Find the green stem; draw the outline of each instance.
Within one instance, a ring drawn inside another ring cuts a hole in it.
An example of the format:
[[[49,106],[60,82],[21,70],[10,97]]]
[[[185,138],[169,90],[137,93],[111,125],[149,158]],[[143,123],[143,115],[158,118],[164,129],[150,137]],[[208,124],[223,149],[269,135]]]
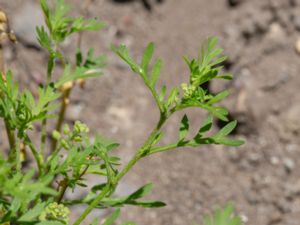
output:
[[[57,120],[57,123],[55,129],[59,132],[60,132],[63,124],[67,108],[68,104],[69,104],[69,100],[72,89],[72,88],[68,89],[67,89],[63,95],[61,102],[61,107],[59,112],[59,116]],[[51,148],[52,152],[53,151],[56,149],[57,145],[57,141],[56,139],[52,139]]]
[[[164,106],[160,100],[159,96],[156,91],[150,83],[147,77],[147,75],[143,74],[141,74],[142,79],[143,77],[144,82],[149,89],[159,109],[161,114],[162,114],[166,111],[165,110]]]
[[[14,149],[15,147],[15,142],[16,142],[15,138],[14,133],[9,127],[9,125],[7,121],[5,121],[5,127],[6,131],[9,144],[10,148],[10,149]]]
[[[21,143],[19,139],[17,139],[15,147],[16,155],[16,169],[19,173],[21,171],[21,167],[22,168],[20,155],[21,151],[20,145]]]
[[[67,178],[65,178],[62,182],[60,194],[58,196],[56,201],[58,202],[56,203],[61,203],[61,202],[66,191],[68,187],[68,182],[69,182]]]
[[[42,122],[41,135],[41,155],[44,156],[45,147],[47,138],[47,118],[48,117],[44,118]],[[47,72],[47,77],[46,88],[51,82],[52,74],[54,65],[54,61],[53,57],[49,56]],[[47,111],[46,114],[48,113]]]
[[[116,177],[114,181],[116,185],[131,169],[141,158],[145,157],[151,148],[152,144],[154,141],[156,136],[167,119],[162,113],[159,121],[156,127],[152,132],[149,137],[145,142],[139,149],[132,158],[123,169]],[[104,188],[100,194],[95,198],[85,210],[82,214],[73,224],[74,225],[80,225],[81,223],[88,215],[101,201],[101,200],[109,194],[111,190],[111,185],[109,182]]]
[[[25,141],[26,145],[28,145],[31,150],[32,153],[34,157],[38,167],[39,173],[40,174],[42,173],[43,167],[43,155],[38,152],[38,151],[31,140],[27,134],[25,137]]]
[[[8,121],[4,120],[5,126],[6,131],[9,144],[10,148],[10,151],[15,151],[15,138],[14,133],[10,128]],[[4,58],[4,52],[2,43],[0,43],[0,75],[1,76],[5,79],[5,75]],[[15,153],[11,154],[14,155],[14,154]]]
[[[61,201],[62,201],[66,191],[69,185],[69,181],[68,178],[65,178],[62,182],[60,194],[58,196],[56,201],[58,202],[56,203],[61,203]],[[89,165],[87,165],[77,178],[77,180],[80,180],[84,175],[87,171],[89,167]]]
[[[178,146],[178,143],[172,143],[174,144],[170,144],[159,147],[154,148],[153,147],[149,153],[149,155],[150,155],[161,152],[170,150],[180,147],[186,147],[187,145],[182,146]]]

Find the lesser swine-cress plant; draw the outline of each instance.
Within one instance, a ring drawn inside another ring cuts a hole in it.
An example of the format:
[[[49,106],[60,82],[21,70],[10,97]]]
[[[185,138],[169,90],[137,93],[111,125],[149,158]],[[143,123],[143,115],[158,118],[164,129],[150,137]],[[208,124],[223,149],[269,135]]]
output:
[[[76,86],[84,82],[86,78],[100,76],[104,65],[104,56],[95,56],[92,49],[84,57],[79,42],[74,64],[61,50],[61,43],[75,33],[81,35],[83,31],[94,30],[99,30],[105,26],[95,19],[87,20],[81,17],[77,18],[68,16],[70,9],[62,0],[57,0],[52,8],[46,0],[40,0],[41,7],[44,14],[46,27],[37,27],[37,38],[40,44],[48,52],[48,61],[45,82],[39,87],[37,97],[29,90],[21,90],[18,84],[14,79],[11,71],[5,72],[3,67],[0,78],[0,115],[5,123],[9,146],[8,154],[1,150],[0,159],[0,224],[18,224],[57,225],[70,224],[69,218],[70,206],[82,204],[87,207],[72,225],[81,225],[92,210],[111,208],[117,209],[101,224],[106,225],[113,224],[120,214],[120,209],[126,205],[133,205],[143,207],[161,207],[165,205],[162,201],[146,201],[140,200],[152,190],[152,184],[146,184],[128,196],[118,197],[114,195],[117,186],[120,181],[140,159],[154,154],[184,147],[198,147],[208,144],[220,144],[232,146],[240,146],[243,141],[227,138],[236,126],[236,121],[229,122],[227,116],[229,111],[217,104],[229,94],[227,90],[214,94],[207,92],[201,85],[214,79],[231,79],[231,74],[222,74],[222,64],[226,59],[222,54],[222,49],[217,48],[217,38],[209,38],[204,46],[198,59],[185,59],[189,69],[189,82],[178,87],[168,88],[164,86],[158,89],[157,84],[162,66],[162,60],[158,59],[151,65],[155,46],[152,42],[145,48],[141,62],[137,62],[130,55],[126,45],[112,47],[113,51],[123,60],[127,63],[134,73],[141,77],[154,99],[160,114],[158,121],[153,130],[145,141],[135,152],[131,159],[125,166],[121,167],[119,158],[111,154],[118,147],[117,143],[108,141],[99,135],[92,140],[89,135],[89,129],[87,125],[79,121],[72,125],[68,125],[64,120],[72,89]],[[188,138],[189,126],[188,116],[184,115],[181,122],[177,141],[165,145],[160,143],[164,134],[162,128],[172,115],[190,107],[194,107],[207,111],[207,118],[197,133],[193,138]],[[87,187],[85,177],[89,174],[105,177],[106,181],[93,186],[85,197],[69,199],[65,198],[66,189],[71,189],[75,191],[78,186]],[[208,135],[215,118],[228,122],[220,131],[212,135]],[[62,67],[63,73],[56,79],[53,75],[57,66]],[[51,133],[51,138],[47,138],[49,131],[48,121],[55,124],[55,128]],[[7,23],[6,15],[1,11],[0,19],[2,24]],[[240,223],[213,223],[206,219],[206,224],[230,225]],[[35,165],[25,163],[30,157],[34,159]],[[100,224],[100,218],[96,218],[91,225]],[[226,214],[229,219],[232,211],[225,208]],[[122,225],[135,224],[132,222],[126,222]],[[41,139],[35,139],[39,135]]]

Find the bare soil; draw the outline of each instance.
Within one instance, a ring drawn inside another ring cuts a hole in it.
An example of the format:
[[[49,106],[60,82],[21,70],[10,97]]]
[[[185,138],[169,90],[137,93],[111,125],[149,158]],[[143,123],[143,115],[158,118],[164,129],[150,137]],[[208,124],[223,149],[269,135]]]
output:
[[[120,195],[129,193],[140,186],[150,182],[155,184],[151,199],[160,199],[167,203],[167,207],[160,209],[138,209],[134,207],[128,207],[123,210],[123,219],[131,219],[142,225],[190,225],[196,223],[200,224],[203,214],[229,201],[234,202],[237,211],[249,225],[296,225],[300,224],[300,100],[299,54],[295,51],[295,44],[300,36],[300,1],[296,0],[168,0],[160,2],[150,1],[152,11],[146,10],[142,1],[122,1],[118,3],[108,0],[95,0],[90,8],[89,16],[99,18],[108,24],[107,28],[99,33],[85,33],[83,47],[94,47],[96,52],[106,54],[108,58],[104,76],[88,81],[84,90],[78,89],[74,91],[67,120],[71,122],[78,118],[88,124],[94,133],[100,133],[122,143],[119,153],[126,162],[151,131],[158,118],[158,112],[149,93],[137,75],[133,74],[110,50],[110,43],[125,43],[136,58],[140,58],[144,47],[152,40],[157,46],[155,56],[163,58],[164,68],[160,82],[169,86],[178,85],[188,79],[188,69],[181,56],[196,56],[200,45],[208,36],[220,36],[220,44],[231,58],[225,68],[236,76],[232,82],[215,82],[210,85],[213,92],[229,86],[232,94],[224,104],[230,108],[232,116],[241,123],[235,136],[246,140],[246,144],[239,148],[231,148],[220,146],[205,146],[195,149],[182,149],[153,156],[143,160],[127,175],[118,192]],[[34,38],[34,28],[42,19],[36,8],[37,0],[0,0],[0,6],[7,11],[11,19],[12,27],[19,38],[19,44],[6,49],[7,68],[11,68],[22,85],[35,90],[35,86],[45,78],[46,55],[38,46]],[[174,117],[166,127],[168,134],[164,141],[168,143],[176,137],[180,115]],[[186,112],[191,116],[194,131],[199,125],[203,115],[196,110]],[[75,7],[72,13],[79,15],[82,0],[68,0]],[[72,48],[75,38],[64,44],[63,49],[66,54],[73,54]],[[102,211],[92,215],[103,215]]]

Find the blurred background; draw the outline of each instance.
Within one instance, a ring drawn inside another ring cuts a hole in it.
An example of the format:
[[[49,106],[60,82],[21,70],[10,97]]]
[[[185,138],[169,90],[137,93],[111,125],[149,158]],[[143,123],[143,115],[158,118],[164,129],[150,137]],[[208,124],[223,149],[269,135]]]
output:
[[[127,207],[123,211],[123,219],[131,219],[142,225],[185,225],[200,224],[202,215],[229,201],[233,202],[247,224],[264,225],[298,225],[300,220],[300,118],[300,75],[300,0],[126,0],[93,0],[89,6],[86,16],[98,18],[106,23],[107,27],[99,33],[93,32],[85,33],[83,37],[83,47],[86,51],[91,47],[98,53],[107,54],[107,66],[102,77],[88,81],[84,90],[76,89],[73,94],[67,117],[69,122],[79,119],[88,124],[94,134],[99,133],[121,143],[119,154],[126,162],[151,131],[158,118],[158,112],[148,91],[141,81],[110,49],[111,44],[125,43],[135,58],[140,60],[143,48],[152,40],[157,46],[155,56],[163,59],[164,67],[159,84],[177,85],[188,80],[188,69],[183,60],[183,56],[196,57],[202,42],[209,36],[217,36],[229,59],[225,66],[226,70],[234,74],[234,80],[229,82],[217,81],[209,84],[212,92],[227,88],[231,89],[231,95],[223,104],[231,109],[231,117],[239,121],[239,126],[235,133],[236,137],[246,140],[246,144],[238,148],[231,148],[220,146],[206,146],[196,149],[182,149],[152,156],[138,163],[121,183],[117,193],[123,195],[130,193],[140,186],[150,182],[155,183],[151,199],[159,199],[167,203],[167,207],[160,209],[138,209],[134,207]],[[39,83],[45,80],[47,55],[39,46],[35,36],[35,26],[43,24],[43,17],[37,0],[0,0],[0,7],[7,12],[10,19],[11,27],[17,35],[19,43],[5,48],[6,67],[11,69],[23,87],[27,87],[34,91]],[[173,118],[165,128],[168,134],[164,141],[168,143],[177,136],[180,114]],[[67,0],[73,7],[72,15],[81,15],[85,4],[83,0]],[[203,118],[196,109],[187,112],[192,119],[193,129],[197,129]],[[72,56],[77,36],[63,44],[63,52]],[[101,216],[108,212],[95,212],[92,216]],[[75,214],[82,209],[78,208],[72,212]],[[75,193],[81,196],[85,191]],[[215,123],[216,131],[220,124]],[[2,133],[1,144],[5,137]],[[91,178],[91,182],[100,182]]]

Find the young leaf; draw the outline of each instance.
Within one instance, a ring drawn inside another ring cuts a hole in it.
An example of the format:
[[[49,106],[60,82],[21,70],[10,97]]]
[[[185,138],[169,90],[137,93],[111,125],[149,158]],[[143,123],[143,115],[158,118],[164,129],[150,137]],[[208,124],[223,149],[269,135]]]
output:
[[[185,114],[182,119],[181,122],[179,132],[179,139],[180,141],[184,140],[188,133],[189,127],[189,121],[187,115]]]
[[[162,65],[162,60],[160,59],[158,59],[155,63],[152,70],[151,79],[151,86],[154,87],[155,87],[159,76],[161,71]]]
[[[144,52],[141,64],[141,68],[143,69],[145,74],[147,74],[148,68],[148,66],[152,58],[155,46],[154,43],[149,43]]]
[[[223,208],[225,209],[219,209],[215,210],[214,214],[205,216],[203,221],[203,225],[242,225],[242,221],[240,217],[239,216],[235,216],[233,210],[233,206],[232,204],[228,204]]]
[[[213,115],[219,119],[226,122],[228,121],[227,114],[228,116],[228,112],[225,108],[221,107],[217,107],[209,106],[205,105],[205,108]]]
[[[114,211],[105,221],[102,225],[111,225],[116,221],[120,214],[120,209],[118,209]]]
[[[174,87],[176,88],[173,88],[168,99],[167,103],[167,107],[168,107],[172,106],[175,102],[176,104],[176,99],[178,98],[179,92],[178,88]]]
[[[121,45],[118,47],[117,47],[113,45],[112,44],[112,48],[113,52],[114,52],[130,66],[134,73],[142,74],[142,70],[139,65],[137,65],[129,55],[129,53],[127,47],[125,45]]]
[[[215,139],[222,138],[226,136],[232,132],[236,126],[237,125],[237,121],[233,121],[229,123],[220,130],[217,134],[213,136]]]
[[[51,29],[52,31],[52,28],[50,20],[50,11],[49,7],[47,3],[47,0],[40,0],[40,3],[42,10],[43,11],[46,23],[50,31]]]
[[[44,27],[37,27],[36,30],[37,34],[37,38],[40,45],[44,48],[51,54],[53,52],[52,47],[52,43],[51,39],[49,35],[45,30]]]
[[[211,129],[213,121],[213,117],[210,115],[209,115],[200,128],[198,132],[194,138],[195,139],[197,139],[203,137],[203,135]]]
[[[73,20],[72,27],[70,33],[72,33],[77,32],[90,30],[91,31],[97,31],[103,29],[105,26],[105,24],[101,22],[97,21],[97,19],[86,20],[82,17],[78,17],[80,18],[76,18]]]
[[[245,141],[232,139],[224,138],[217,138],[219,139],[214,139],[217,144],[221,144],[229,146],[234,146],[236,147],[241,145],[245,143],[243,142]]]
[[[225,90],[226,91],[223,91],[219,93],[210,99],[207,103],[207,104],[211,105],[217,102],[218,102],[223,99],[229,95],[229,91]]]
[[[162,102],[164,99],[166,95],[167,88],[164,84],[159,95],[159,100]]]
[[[128,200],[132,200],[141,198],[147,195],[151,191],[153,186],[152,183],[148,183],[150,184],[147,184],[143,186],[136,191],[130,195],[128,196]]]

